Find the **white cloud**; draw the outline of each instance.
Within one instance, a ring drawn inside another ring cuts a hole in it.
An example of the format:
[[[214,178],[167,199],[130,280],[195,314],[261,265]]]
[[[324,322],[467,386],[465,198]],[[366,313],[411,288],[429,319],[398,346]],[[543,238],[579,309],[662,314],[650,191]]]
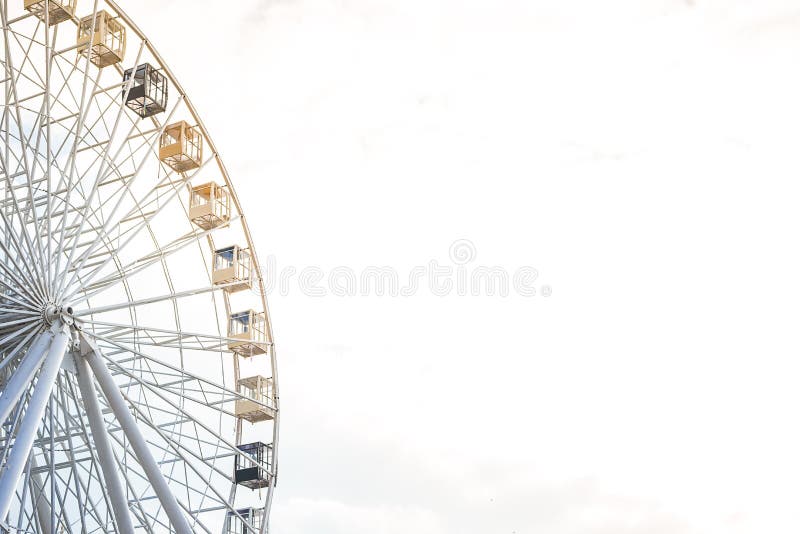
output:
[[[446,532],[436,514],[428,510],[413,507],[387,506],[368,507],[362,506],[350,506],[339,502],[328,500],[292,499],[285,503],[280,526],[275,527],[287,534],[303,534],[309,532],[324,532],[332,534],[405,534],[411,531],[421,534],[442,534]]]

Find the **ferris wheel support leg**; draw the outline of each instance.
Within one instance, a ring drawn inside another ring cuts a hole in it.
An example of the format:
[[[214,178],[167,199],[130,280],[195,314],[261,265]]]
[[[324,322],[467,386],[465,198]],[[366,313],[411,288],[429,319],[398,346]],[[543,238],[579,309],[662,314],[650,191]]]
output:
[[[176,498],[169,487],[154,458],[131,412],[117,386],[96,345],[83,335],[81,342],[93,347],[84,356],[92,370],[109,405],[132,448],[151,485],[177,534],[194,534]]]
[[[12,503],[16,496],[16,488],[25,469],[36,435],[49,400],[60,368],[66,352],[70,336],[67,328],[58,322],[55,328],[61,328],[52,340],[32,395],[20,425],[19,430],[8,457],[5,470],[0,475],[0,523],[5,521]]]
[[[119,534],[134,534],[134,527],[131,519],[126,495],[118,473],[112,447],[107,432],[107,428],[103,419],[99,403],[88,364],[84,358],[76,358],[77,379],[99,461],[103,474]],[[82,342],[82,348],[86,346]]]
[[[28,389],[36,373],[44,360],[47,348],[51,340],[51,336],[46,333],[38,335],[36,339],[29,349],[21,362],[8,382],[0,395],[0,424],[4,423],[9,417],[23,395]]]

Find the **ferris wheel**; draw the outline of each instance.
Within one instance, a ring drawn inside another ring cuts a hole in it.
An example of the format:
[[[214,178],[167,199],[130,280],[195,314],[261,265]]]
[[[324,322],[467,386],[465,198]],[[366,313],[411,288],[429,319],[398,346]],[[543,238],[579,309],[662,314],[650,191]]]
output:
[[[278,466],[279,400],[275,348],[259,262],[242,207],[223,162],[187,94],[155,48],[113,0],[97,0],[1,0],[3,101],[0,122],[0,531],[12,533],[159,533],[266,534]]]

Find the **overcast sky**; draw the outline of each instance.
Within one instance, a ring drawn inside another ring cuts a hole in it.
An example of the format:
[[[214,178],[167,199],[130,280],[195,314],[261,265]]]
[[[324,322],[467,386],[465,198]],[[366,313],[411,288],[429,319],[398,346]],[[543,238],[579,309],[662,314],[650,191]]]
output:
[[[274,534],[756,534],[800,531],[800,393],[798,375],[800,187],[800,7],[792,0],[352,0],[138,0],[123,3],[185,85],[222,152],[243,202],[263,262],[272,254],[276,272],[317,266],[325,284],[332,269],[345,266],[358,276],[371,266],[390,266],[405,280],[416,266],[500,267],[512,275],[522,266],[537,269],[536,295],[434,295],[426,281],[410,296],[307,296],[296,282],[270,296],[280,360],[283,418],[280,480],[273,512]],[[464,238],[472,243],[468,256],[451,257],[451,243]]]

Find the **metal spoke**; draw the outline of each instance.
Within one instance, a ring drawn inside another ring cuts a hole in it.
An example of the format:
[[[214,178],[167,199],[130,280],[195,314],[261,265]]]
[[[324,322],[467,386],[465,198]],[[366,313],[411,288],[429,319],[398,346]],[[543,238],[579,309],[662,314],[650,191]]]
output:
[[[89,309],[82,311],[76,313],[76,317],[81,317],[104,313],[117,310],[157,303],[165,301],[195,296],[217,291],[221,291],[228,287],[232,287],[240,282],[230,282],[230,283],[180,292],[151,297],[132,302],[128,302]]]

